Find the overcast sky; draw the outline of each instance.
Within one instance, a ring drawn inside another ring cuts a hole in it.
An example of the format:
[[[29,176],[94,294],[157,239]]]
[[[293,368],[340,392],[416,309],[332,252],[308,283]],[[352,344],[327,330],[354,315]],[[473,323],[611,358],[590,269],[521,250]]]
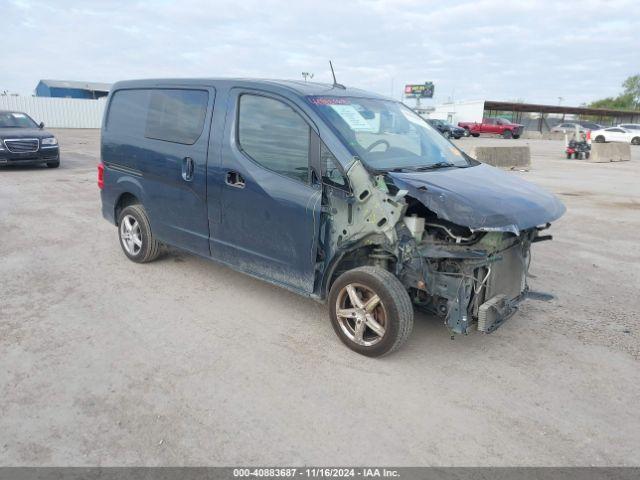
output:
[[[302,70],[315,73],[314,81],[331,81],[328,60],[332,58],[339,82],[400,98],[404,83],[421,83],[428,80],[435,82],[436,101],[472,99],[519,100],[557,104],[561,96],[565,105],[574,105],[619,93],[622,81],[629,75],[640,73],[640,11],[636,0],[605,1],[568,1],[474,0],[469,2],[413,0],[359,1],[177,0],[118,1],[84,0],[0,0],[0,18],[3,33],[0,51],[0,89],[31,95],[40,78],[112,82],[130,78],[239,76],[300,79]]]

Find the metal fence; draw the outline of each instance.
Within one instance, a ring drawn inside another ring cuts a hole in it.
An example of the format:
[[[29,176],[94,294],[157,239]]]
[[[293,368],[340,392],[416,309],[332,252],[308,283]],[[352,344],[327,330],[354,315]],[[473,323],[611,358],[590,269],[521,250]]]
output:
[[[8,96],[0,96],[0,110],[10,110],[23,112],[27,114],[37,122],[44,122],[46,127],[57,128],[100,128],[103,114],[106,103],[105,99],[96,100],[86,99]]]

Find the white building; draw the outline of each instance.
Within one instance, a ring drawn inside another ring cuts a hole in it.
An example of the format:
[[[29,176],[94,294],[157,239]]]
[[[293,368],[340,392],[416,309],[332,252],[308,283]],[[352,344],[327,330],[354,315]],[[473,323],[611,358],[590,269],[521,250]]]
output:
[[[443,103],[427,109],[417,109],[418,113],[424,117],[444,120],[451,124],[456,125],[460,122],[481,122],[483,118],[485,104],[485,100],[473,100],[466,101]]]

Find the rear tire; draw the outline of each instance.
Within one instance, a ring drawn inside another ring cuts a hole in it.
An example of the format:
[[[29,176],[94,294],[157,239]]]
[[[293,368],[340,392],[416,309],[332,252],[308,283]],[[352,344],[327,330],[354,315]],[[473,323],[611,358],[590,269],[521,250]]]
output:
[[[138,263],[147,263],[153,261],[159,256],[161,249],[161,244],[155,238],[151,230],[150,224],[145,210],[143,206],[138,204],[126,206],[121,212],[118,217],[118,235],[122,249],[126,256],[132,261]]]
[[[333,328],[340,339],[347,347],[365,356],[380,357],[397,349],[408,339],[413,327],[413,307],[407,291],[400,281],[391,273],[378,267],[364,266],[347,271],[338,277],[332,286],[329,295],[330,316]]]
[[[471,137],[472,136],[475,138],[479,137],[479,134],[477,133],[471,133]]]
[[[598,135],[594,140],[595,142],[600,143],[604,143],[605,141],[605,137],[601,135]]]
[[[514,136],[513,135],[512,131],[508,130],[505,130],[502,135],[504,139],[510,139]]]
[[[46,165],[49,168],[58,168],[60,164],[60,160],[52,162],[47,162]]]

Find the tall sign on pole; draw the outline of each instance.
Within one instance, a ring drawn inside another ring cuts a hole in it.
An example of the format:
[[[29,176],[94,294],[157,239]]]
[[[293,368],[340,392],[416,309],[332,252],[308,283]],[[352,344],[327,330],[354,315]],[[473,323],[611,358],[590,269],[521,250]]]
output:
[[[416,98],[416,108],[420,108],[420,100],[424,98],[433,98],[434,90],[434,86],[433,82],[426,82],[423,84],[409,84],[405,85],[404,94],[405,98]]]

